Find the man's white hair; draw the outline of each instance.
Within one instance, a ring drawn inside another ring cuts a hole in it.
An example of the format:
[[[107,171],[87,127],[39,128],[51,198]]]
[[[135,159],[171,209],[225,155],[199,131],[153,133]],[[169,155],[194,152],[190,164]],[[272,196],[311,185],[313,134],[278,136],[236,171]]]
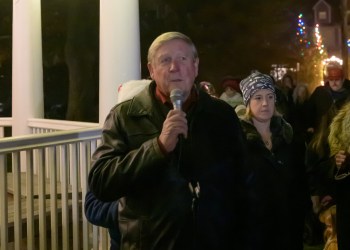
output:
[[[131,99],[137,94],[143,90],[144,88],[150,84],[151,80],[147,79],[143,79],[139,80],[131,80],[127,82],[121,84],[118,89],[118,94],[117,103],[120,103],[127,100]]]

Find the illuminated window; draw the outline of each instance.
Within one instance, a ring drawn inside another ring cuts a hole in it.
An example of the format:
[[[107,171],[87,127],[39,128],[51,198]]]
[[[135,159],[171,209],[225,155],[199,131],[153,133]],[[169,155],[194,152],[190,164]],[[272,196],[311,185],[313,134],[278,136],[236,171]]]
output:
[[[321,20],[326,20],[327,18],[327,12],[325,11],[322,11],[318,12],[318,19]]]

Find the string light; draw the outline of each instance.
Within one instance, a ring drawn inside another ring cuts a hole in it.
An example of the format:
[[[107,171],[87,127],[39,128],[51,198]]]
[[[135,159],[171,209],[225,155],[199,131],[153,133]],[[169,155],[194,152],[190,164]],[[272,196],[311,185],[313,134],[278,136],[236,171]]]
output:
[[[298,17],[297,38],[296,42],[299,44],[298,48],[298,52],[300,56],[299,60],[301,61],[300,79],[303,79],[304,81],[318,83],[322,81],[323,77],[323,70],[322,66],[323,59],[327,58],[327,53],[324,45],[322,37],[320,33],[320,28],[318,24],[313,27],[306,27],[303,18],[303,14],[299,14]]]
[[[323,60],[323,64],[325,65],[330,63],[333,62],[334,62],[340,65],[343,65],[343,60],[335,56],[331,56],[330,58],[327,58]]]
[[[297,34],[298,40],[301,46],[300,48],[300,52],[301,56],[304,56],[305,52],[304,50],[307,49],[312,48],[314,45],[318,50],[321,55],[325,52],[324,47],[322,40],[322,36],[320,35],[319,26],[317,23],[314,29],[314,33],[315,37],[311,37],[311,41],[310,42],[309,37],[306,31],[307,30],[304,22],[302,18],[303,18],[303,14],[299,14],[298,19],[298,23]],[[349,47],[350,45],[350,40],[349,42]]]
[[[322,42],[322,36],[320,34],[319,28],[319,24],[316,24],[315,31],[316,43],[316,47],[319,51],[320,54],[323,54],[324,50],[324,46]]]
[[[310,45],[309,41],[307,40],[307,36],[305,24],[303,20],[303,15],[301,12],[298,17],[298,21],[297,36],[299,41],[300,47],[300,52],[301,56],[304,56],[304,48],[308,48]]]

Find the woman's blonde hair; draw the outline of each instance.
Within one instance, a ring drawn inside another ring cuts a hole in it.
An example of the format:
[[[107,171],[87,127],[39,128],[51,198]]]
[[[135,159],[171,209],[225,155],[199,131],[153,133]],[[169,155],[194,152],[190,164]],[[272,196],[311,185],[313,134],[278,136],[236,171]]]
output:
[[[314,151],[318,153],[320,157],[328,156],[328,150],[327,146],[328,142],[328,138],[330,131],[330,125],[332,121],[336,114],[337,110],[334,104],[330,107],[330,108],[321,118],[321,120],[318,128],[314,133],[310,142],[309,143],[309,147]]]
[[[331,237],[333,238],[337,236],[336,225],[336,205],[333,205],[322,212],[321,211],[319,218],[322,223],[324,223],[326,227],[324,231],[324,240],[326,241]]]

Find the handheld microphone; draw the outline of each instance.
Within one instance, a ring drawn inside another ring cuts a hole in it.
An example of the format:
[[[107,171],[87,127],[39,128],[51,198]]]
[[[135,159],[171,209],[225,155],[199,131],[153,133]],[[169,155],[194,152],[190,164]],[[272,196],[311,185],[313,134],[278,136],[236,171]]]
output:
[[[173,108],[176,110],[182,110],[183,98],[183,91],[179,89],[173,89],[170,94],[170,99],[173,105]]]
[[[170,93],[170,99],[173,105],[174,110],[182,110],[183,99],[183,91],[179,89],[173,89]],[[180,145],[182,144],[183,136],[181,133],[178,138],[179,138],[180,144]]]

